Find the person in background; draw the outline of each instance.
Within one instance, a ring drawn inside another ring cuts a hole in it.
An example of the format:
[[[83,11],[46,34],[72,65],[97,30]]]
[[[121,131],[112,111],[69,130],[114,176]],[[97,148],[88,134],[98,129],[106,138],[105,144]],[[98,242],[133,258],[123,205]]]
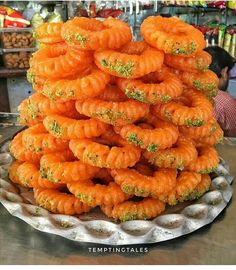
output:
[[[221,48],[217,46],[214,46],[205,48],[205,51],[209,53],[212,57],[212,62],[209,68],[214,72],[215,72],[219,79],[219,90],[217,95],[214,100],[215,102],[214,110],[214,114],[217,120],[224,132],[224,136],[232,137],[236,137],[236,100],[232,96],[227,93],[227,89],[229,81],[229,77],[230,70],[235,66],[235,60],[228,52]]]

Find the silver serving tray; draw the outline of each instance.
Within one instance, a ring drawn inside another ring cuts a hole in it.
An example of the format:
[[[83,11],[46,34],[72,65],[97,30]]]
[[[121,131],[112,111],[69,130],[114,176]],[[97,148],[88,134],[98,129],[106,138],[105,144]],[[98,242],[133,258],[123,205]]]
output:
[[[32,191],[28,189],[20,188],[9,181],[7,171],[13,159],[8,150],[9,141],[0,147],[0,201],[10,214],[23,220],[37,230],[58,235],[77,242],[86,242],[113,245],[118,245],[152,243],[156,243],[176,238],[190,233],[212,222],[223,210],[227,205],[232,197],[233,191],[231,185],[233,178],[229,172],[229,167],[222,158],[215,175],[212,178],[212,182],[211,189],[198,200],[179,204],[174,207],[168,207],[164,213],[151,221],[138,220],[121,223],[116,223],[108,219],[97,209],[89,213],[78,216],[79,217],[65,215],[53,214],[46,210],[35,205]]]

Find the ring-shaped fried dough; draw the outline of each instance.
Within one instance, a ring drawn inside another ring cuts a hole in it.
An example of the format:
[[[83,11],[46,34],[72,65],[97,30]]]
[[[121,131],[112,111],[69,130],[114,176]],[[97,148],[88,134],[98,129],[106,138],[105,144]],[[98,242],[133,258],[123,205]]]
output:
[[[77,198],[73,195],[64,193],[57,190],[47,189],[34,189],[34,197],[37,205],[46,209],[50,211],[50,212],[62,214],[69,215],[81,214],[85,212],[89,212],[91,209],[89,206],[83,203]]]
[[[155,152],[159,150],[159,149],[163,149],[171,147],[177,140],[179,135],[178,128],[172,124],[159,119],[151,115],[147,115],[146,122],[151,125],[152,125],[153,129],[148,128],[144,128],[138,125],[132,124],[119,127],[114,127],[114,129],[122,138],[126,140],[131,144],[138,146],[143,149],[145,149],[150,152]]]
[[[217,76],[213,71],[209,70],[208,70],[204,72],[193,73],[189,72],[181,72],[180,75],[181,80],[189,87],[193,88],[200,91],[206,96],[210,99],[215,98],[218,92],[218,88],[219,80]]]
[[[48,116],[43,120],[43,123],[48,132],[57,138],[68,140],[74,139],[89,138],[97,137],[104,133],[107,129],[108,125],[101,121],[94,118],[82,120],[84,119],[79,120],[73,119],[58,115],[52,114]]]
[[[98,51],[94,53],[95,63],[101,70],[117,77],[133,79],[136,78],[141,77],[147,74],[155,71],[161,69],[164,59],[163,53],[147,46],[143,48],[143,51],[138,51],[139,53],[135,50],[133,55],[129,49],[128,53],[109,50]]]
[[[63,22],[52,22],[50,23],[46,22],[35,29],[35,34],[38,41],[42,43],[49,44],[61,42],[63,41],[61,34],[61,30],[63,25]]]
[[[126,79],[118,78],[118,84],[119,88],[125,93],[128,98],[134,99],[143,102],[152,104],[161,103],[166,103],[175,98],[181,95],[183,91],[183,87],[181,82],[179,78],[173,73],[172,73],[167,69],[163,67],[160,71],[157,71],[150,74],[151,82],[149,79],[147,83],[142,79]]]
[[[90,68],[86,73],[77,77],[78,78],[54,80],[50,79],[46,81],[43,87],[42,93],[50,99],[57,102],[64,102],[70,100],[76,100],[78,99],[83,100],[87,98],[97,96],[102,93],[110,79],[110,75],[105,73],[99,69],[95,66]]]
[[[147,43],[156,48],[163,51],[167,54],[179,55],[187,57],[195,54],[200,51],[204,49],[206,45],[203,34],[198,30],[192,26],[186,23],[180,19],[175,17],[167,18],[159,16],[150,16],[142,22],[140,29],[142,36]]]
[[[108,124],[115,125],[124,125],[132,123],[147,115],[149,111],[149,105],[134,100],[130,100],[118,102],[106,101],[96,98],[90,98],[83,101],[76,101],[76,108],[79,113],[91,117],[98,119]]]
[[[164,168],[174,168],[182,170],[197,158],[197,151],[192,140],[187,138],[182,137],[180,136],[177,141],[175,145],[170,148],[169,148],[152,153],[147,151],[144,152],[144,157],[152,164],[159,167]]]
[[[210,54],[204,51],[199,51],[196,55],[189,57],[185,57],[177,55],[167,54],[165,56],[164,63],[168,66],[175,69],[182,71],[191,72],[193,73],[202,72],[206,71],[209,67],[210,63],[211,65],[212,58]]]
[[[199,127],[192,127],[180,126],[179,129],[180,133],[184,134],[183,135],[195,140],[205,137],[209,136],[215,132],[218,127],[218,124],[215,118],[214,119],[213,117],[209,120],[203,125]]]
[[[82,17],[76,17],[71,20],[67,21],[62,28],[62,36],[67,43],[71,45],[75,46],[82,50],[115,49],[119,48],[128,42],[131,41],[132,37],[131,31],[129,25],[121,21],[114,18],[110,17],[101,22],[95,19],[88,18]]]
[[[197,148],[198,154],[198,155],[197,159],[192,161],[185,169],[189,171],[194,171],[198,173],[205,174],[213,172],[217,167],[219,163],[219,157],[217,151],[211,146],[203,146]]]
[[[42,156],[42,154],[30,151],[24,146],[22,141],[23,131],[22,131],[16,135],[11,142],[9,146],[9,149],[11,153],[16,159],[20,161],[24,161],[31,162],[35,164],[38,164]]]
[[[174,123],[176,125],[191,127],[199,127],[206,123],[213,115],[213,108],[210,102],[203,94],[196,90],[190,89],[186,89],[181,97],[188,101],[188,105],[178,101],[171,101],[165,104],[161,104],[154,105],[151,109],[152,114],[170,122]]]
[[[133,220],[145,220],[154,218],[161,214],[165,209],[165,204],[159,200],[158,199],[150,198],[144,198],[143,200],[138,202],[132,201],[126,201],[117,205],[113,206],[102,206],[100,207],[103,212],[109,217],[115,219],[116,221],[119,220],[122,222]]]
[[[71,150],[78,159],[85,163],[102,168],[107,168],[114,169],[125,168],[129,167],[134,166],[136,162],[140,159],[141,151],[136,147],[129,144],[118,135],[109,129],[101,138],[103,144],[104,141],[109,145],[105,145],[90,139],[78,139],[70,141],[69,146]],[[119,146],[113,146],[117,144]]]
[[[115,205],[119,203],[123,202],[129,198],[130,196],[125,194],[121,189],[119,185],[114,182],[111,182],[106,185],[97,184],[90,180],[87,180],[87,181],[75,183],[71,183],[67,184],[68,190],[72,193],[84,203],[92,207],[95,207],[99,205]]]
[[[75,48],[69,47],[65,44],[60,44],[54,45],[47,46],[34,53],[31,59],[30,63],[30,67],[34,70],[37,75],[42,76],[48,78],[62,78],[70,76],[80,72],[86,68],[92,63],[93,59],[91,52],[81,51]]]
[[[40,93],[36,93],[34,94],[28,98],[22,101],[18,108],[18,109],[20,113],[19,122],[28,126],[29,126],[42,122],[45,116],[51,114],[57,114],[69,117],[79,117],[79,115],[76,109],[75,108],[75,101],[70,101],[63,103],[59,103],[50,101],[50,100],[41,94]]]
[[[121,188],[126,194],[139,196],[142,197],[149,197],[158,198],[159,195],[167,194],[175,187],[176,183],[176,178],[177,174],[176,170],[172,169],[159,169],[155,171],[153,176],[149,176],[143,175],[137,171],[133,169],[120,169],[116,170],[112,170],[111,175],[113,176],[114,180]]]
[[[58,151],[62,151],[68,149],[68,142],[64,140],[57,138],[56,139],[53,135],[49,134],[42,123],[40,123],[29,128],[23,132],[22,141],[25,147],[29,150],[33,152],[44,154],[45,154]]]
[[[62,152],[55,152],[57,153],[43,155],[40,161],[40,171],[41,177],[46,179],[54,183],[66,183],[78,181],[83,181],[90,178],[95,176],[99,169],[91,166],[75,159],[74,155],[69,151],[64,151]]]
[[[170,205],[174,205],[178,203],[178,202],[182,202],[190,199],[192,194],[197,186],[201,182],[202,176],[203,175],[194,172],[182,171],[184,172],[180,172],[177,178],[176,185],[174,189],[166,196],[160,196],[159,199],[169,204]]]

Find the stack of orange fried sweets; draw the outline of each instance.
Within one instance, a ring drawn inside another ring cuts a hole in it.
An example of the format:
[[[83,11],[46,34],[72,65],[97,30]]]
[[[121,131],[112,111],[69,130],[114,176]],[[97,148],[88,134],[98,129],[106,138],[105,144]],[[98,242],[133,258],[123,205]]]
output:
[[[208,69],[211,59],[210,55],[204,51],[205,41],[201,32],[177,18],[165,18],[158,16],[145,19],[141,26],[142,41],[133,41],[129,25],[114,18],[108,18],[101,22],[95,19],[76,17],[64,23],[46,23],[36,29],[36,35],[42,47],[31,58],[28,78],[36,92],[19,105],[20,116],[19,122],[29,127],[16,135],[10,145],[10,150],[15,159],[9,170],[9,177],[14,183],[33,189],[35,200],[38,205],[54,213],[77,215],[98,207],[109,217],[121,221],[140,219],[152,219],[164,211],[166,205],[174,205],[180,202],[197,199],[208,190],[211,184],[210,174],[218,166],[219,158],[214,146],[223,139],[223,132],[213,115],[213,98],[217,95],[218,77]]]

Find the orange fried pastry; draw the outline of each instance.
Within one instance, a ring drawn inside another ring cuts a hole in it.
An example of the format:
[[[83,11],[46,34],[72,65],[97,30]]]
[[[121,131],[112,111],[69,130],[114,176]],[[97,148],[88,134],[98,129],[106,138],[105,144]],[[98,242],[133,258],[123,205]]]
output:
[[[40,171],[41,177],[46,179],[54,183],[66,183],[78,181],[83,181],[90,178],[95,176],[95,175],[99,170],[98,168],[85,164],[81,161],[76,160],[72,153],[69,151],[65,151],[61,152],[57,152],[52,154],[43,155],[40,161]]]
[[[68,142],[64,140],[57,138],[56,138],[50,134],[47,133],[47,131],[42,123],[40,123],[29,128],[23,132],[22,141],[25,147],[29,150],[33,152],[45,154],[58,151],[62,151],[68,149]]]
[[[87,98],[97,96],[102,93],[110,79],[110,75],[105,73],[98,69],[96,66],[86,70],[85,74],[79,74],[76,78],[68,79],[59,79],[61,80],[54,79],[50,79],[45,82],[42,93],[46,96],[51,100],[58,102],[64,102],[70,100],[75,100],[79,99],[83,100]]]
[[[174,205],[178,203],[178,202],[182,202],[191,199],[191,197],[196,187],[200,184],[202,177],[202,175],[194,172],[182,171],[184,172],[180,172],[177,178],[177,180],[175,188],[166,196],[160,196],[159,199],[169,204],[170,205]]]
[[[109,217],[115,219],[116,221],[120,220],[122,222],[133,220],[145,220],[154,218],[161,214],[165,209],[165,204],[159,200],[158,199],[150,198],[145,198],[141,201],[135,201],[129,200],[114,206],[102,206],[100,207],[103,212]]]
[[[140,158],[141,151],[136,147],[131,145],[120,137],[119,135],[115,134],[112,130],[108,130],[101,138],[101,144],[99,141],[97,142],[90,139],[79,139],[70,141],[69,146],[71,150],[78,159],[85,163],[102,168],[108,168],[112,169],[121,168],[126,168],[134,165]]]
[[[76,101],[76,108],[79,113],[91,117],[98,119],[106,123],[113,125],[124,125],[132,123],[147,115],[149,111],[149,105],[132,100],[123,101],[119,102],[106,101],[96,98],[90,98],[83,101]]]
[[[51,101],[40,93],[35,93],[27,99],[23,100],[19,106],[18,109],[20,113],[20,115],[19,122],[25,125],[30,126],[34,125],[38,123],[42,122],[45,116],[51,114],[56,114],[63,115],[69,117],[79,117],[79,115],[75,108],[75,103],[74,101],[70,101],[63,103],[55,103]]]
[[[204,49],[206,45],[203,34],[198,30],[192,26],[186,23],[180,19],[175,17],[167,18],[159,16],[150,16],[144,20],[140,28],[142,36],[147,43],[156,48],[163,51],[167,54],[179,55],[187,57],[195,54],[200,51]]]
[[[85,212],[89,212],[91,208],[86,204],[82,203],[79,199],[74,196],[73,195],[64,193],[57,190],[47,189],[34,189],[34,195],[36,203],[41,207],[42,207],[50,211],[50,212],[57,213],[61,214],[70,215],[80,214]]]
[[[179,133],[177,127],[170,123],[161,120],[151,115],[148,115],[146,122],[152,126],[150,128],[146,127],[144,128],[139,125],[131,124],[120,127],[114,127],[115,131],[124,139],[130,143],[140,147],[140,148],[145,149],[149,152],[155,152],[160,149],[163,149],[171,147],[177,141]]]
[[[211,183],[211,179],[209,175],[207,174],[203,174],[201,177],[201,182],[195,187],[194,191],[190,194],[189,198],[190,200],[194,200],[199,198],[210,189]]]
[[[38,41],[46,44],[50,44],[60,42],[64,41],[63,40],[61,36],[61,29],[63,25],[63,23],[61,22],[54,22],[50,23],[45,23],[41,25],[35,29],[35,35]]]
[[[194,73],[198,72],[202,72],[206,71],[209,67],[210,63],[211,65],[212,58],[210,54],[204,51],[199,51],[196,55],[189,57],[185,57],[178,55],[166,54],[165,56],[164,63],[168,66],[175,69],[182,71],[190,72]]]
[[[183,135],[195,140],[197,140],[201,138],[209,136],[215,132],[218,127],[218,124],[215,118],[214,119],[213,117],[209,120],[203,125],[199,127],[191,127],[181,126],[180,125],[179,130]]]
[[[126,195],[121,189],[119,185],[118,185],[114,182],[110,182],[106,185],[97,183],[95,183],[91,180],[86,180],[88,181],[67,184],[68,189],[72,193],[84,203],[92,207],[95,207],[99,205],[108,205],[110,206],[118,204],[127,200],[130,196]]]
[[[69,44],[77,47],[82,50],[87,50],[110,49],[117,49],[128,42],[131,41],[132,37],[131,31],[129,25],[121,21],[111,17],[108,18],[103,21],[99,21],[95,19],[88,18],[82,17],[76,17],[71,20],[67,21],[62,28],[62,36],[65,41]]]
[[[73,119],[58,115],[52,114],[44,118],[43,123],[48,132],[54,136],[54,137],[67,140],[73,139],[84,138],[90,138],[97,137],[104,133],[107,129],[108,125],[101,121],[96,119],[87,119],[83,120],[83,119],[79,120]]]
[[[162,150],[160,150],[154,153],[147,151],[144,152],[144,157],[152,164],[159,167],[164,168],[174,168],[182,170],[188,166],[192,161],[196,160],[197,156],[197,151],[192,140],[184,137],[180,136],[177,141],[175,145],[170,148]]]
[[[187,103],[185,104],[178,100],[169,102],[169,103],[159,105],[159,104],[152,107],[151,111],[154,115],[158,116],[163,119],[171,122],[177,125],[191,127],[199,127],[206,123],[213,115],[213,108],[210,102],[203,94],[196,90],[190,89],[186,89],[182,96]]]
[[[209,98],[213,98],[217,95],[218,91],[218,86],[219,80],[216,74],[210,70],[206,70],[208,71],[195,73],[185,72],[180,73],[181,80],[188,86],[200,91]]]
[[[8,170],[8,176],[9,178],[13,183],[20,184],[19,178],[18,178],[17,174],[17,170],[19,166],[23,163],[23,161],[15,160],[11,163],[11,164]]]
[[[108,84],[103,91],[97,98],[105,101],[120,102],[128,100],[127,96],[123,93],[123,91],[118,88],[118,86],[110,84]]]
[[[13,139],[10,144],[9,149],[11,153],[14,157],[20,161],[24,161],[31,162],[37,164],[39,163],[40,159],[42,156],[42,154],[30,151],[24,146],[22,141],[23,131],[19,133],[13,138]]]
[[[140,79],[118,79],[118,85],[122,91],[126,94],[127,97],[133,99],[143,102],[152,104],[161,103],[166,103],[182,94],[183,88],[182,84],[179,78],[175,74],[170,72],[167,68],[163,67],[160,71],[157,71],[148,75],[149,80],[145,81],[145,77]]]
[[[198,155],[197,159],[192,161],[186,168],[186,170],[190,171],[194,171],[198,173],[205,174],[213,172],[217,167],[219,163],[219,157],[217,151],[211,146],[203,146],[198,148],[197,147]]]
[[[143,46],[143,45],[139,48],[134,50],[133,54],[130,50],[131,49],[127,49],[128,53],[124,51],[121,52],[109,50],[99,51],[95,52],[94,56],[95,60],[95,64],[102,70],[105,72],[118,77],[131,79],[141,77],[149,73],[160,69],[162,66],[164,60],[164,56],[162,52],[156,50],[148,46]]]
[[[31,188],[37,188],[56,189],[61,188],[63,185],[55,183],[53,183],[45,179],[44,179],[40,176],[39,169],[35,164],[29,162],[25,162],[21,164],[20,164],[16,171],[16,175],[18,180],[18,184],[19,184],[24,187]]]
[[[176,170],[172,169],[159,169],[154,172],[153,176],[148,176],[144,175],[133,169],[119,169],[117,170],[111,170],[111,174],[116,182],[126,194],[139,196],[142,197],[151,197],[156,198],[160,195],[168,194],[175,187],[176,183],[176,178],[177,174]]]
[[[216,129],[208,136],[200,138],[195,140],[195,143],[197,147],[202,146],[207,146],[205,145],[213,146],[217,144],[222,142],[224,137],[224,135],[223,131],[218,123],[216,123]]]
[[[69,47],[65,44],[56,44],[54,45],[47,46],[34,53],[30,63],[30,66],[34,71],[37,75],[46,77],[47,78],[62,78],[79,73],[86,68],[92,63],[93,59],[91,52],[81,51],[75,48]]]

